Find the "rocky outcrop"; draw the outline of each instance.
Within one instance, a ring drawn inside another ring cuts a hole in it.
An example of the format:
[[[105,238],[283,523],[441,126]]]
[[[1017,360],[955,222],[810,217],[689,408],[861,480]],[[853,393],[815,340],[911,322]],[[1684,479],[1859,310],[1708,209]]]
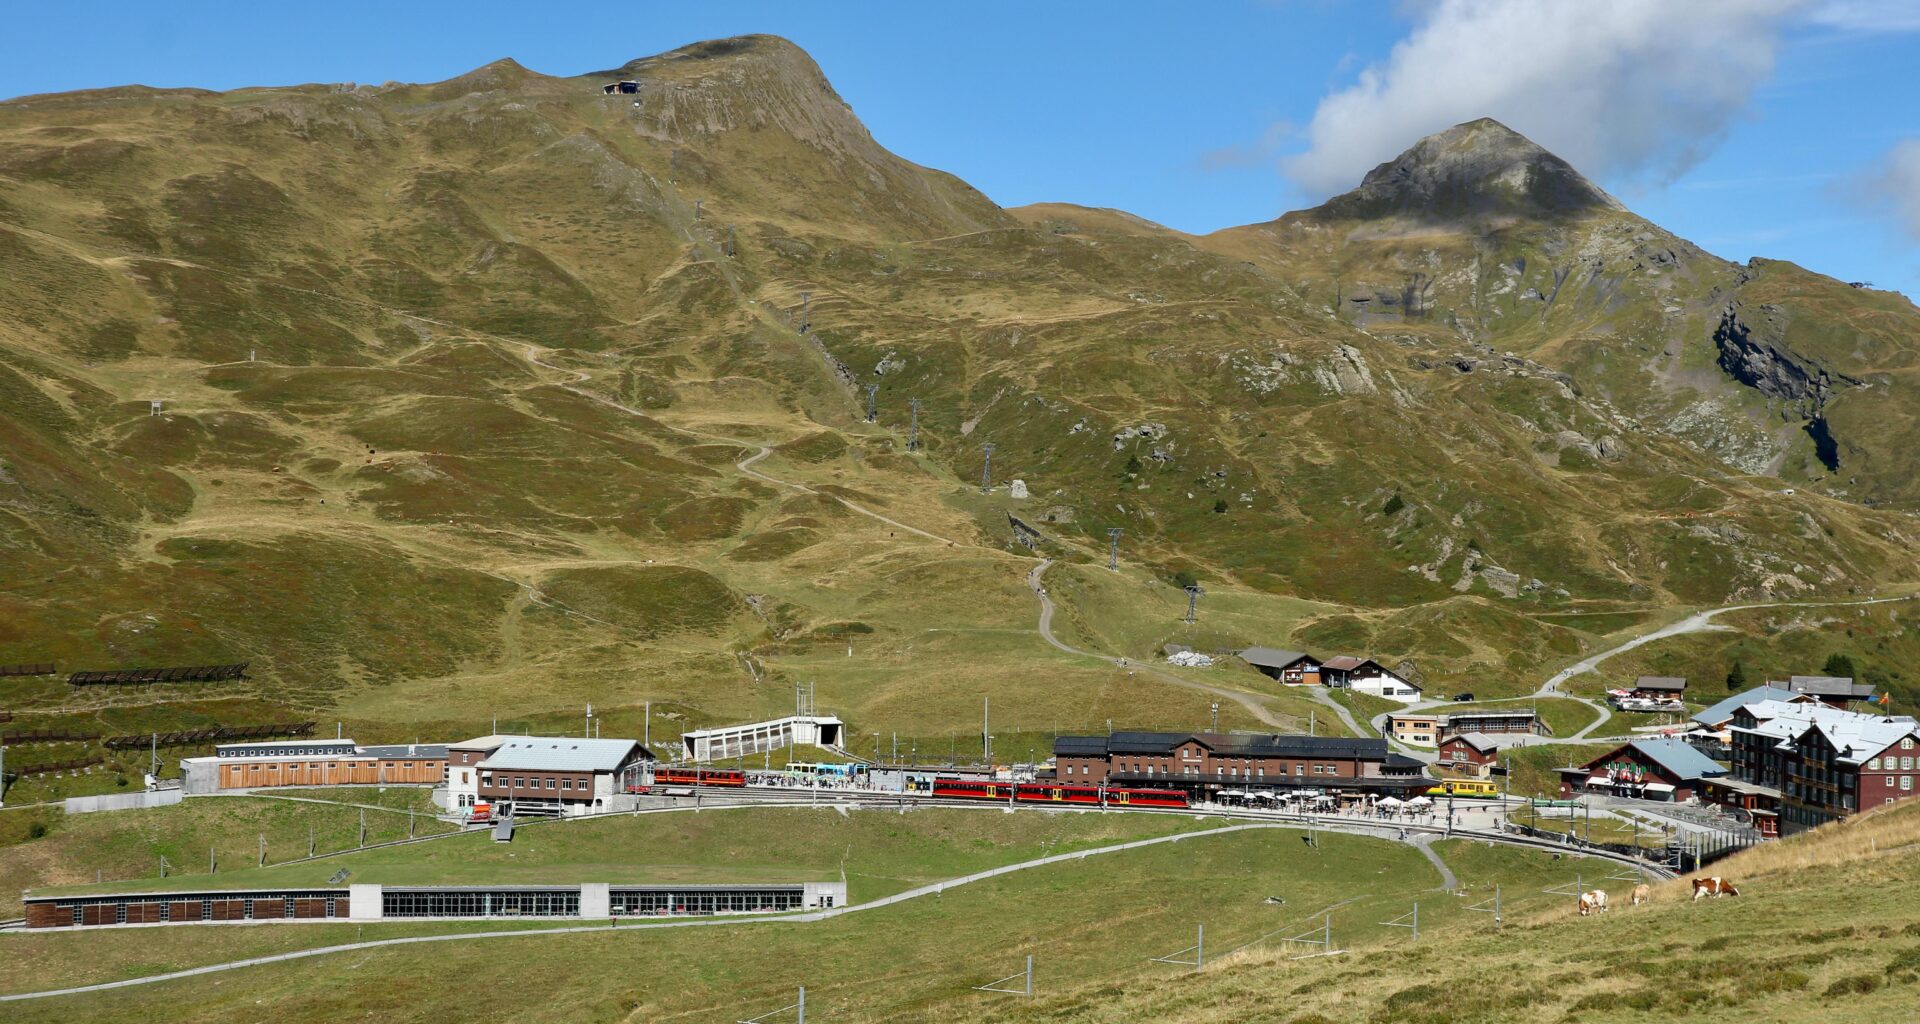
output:
[[[1735,380],[1763,394],[1795,404],[1806,419],[1817,418],[1837,386],[1862,386],[1862,382],[1846,375],[1835,373],[1790,349],[1780,338],[1783,325],[1755,331],[1742,317],[1738,305],[1731,303],[1724,309],[1713,336],[1719,367]],[[1777,310],[1766,309],[1769,322],[1780,316]]]

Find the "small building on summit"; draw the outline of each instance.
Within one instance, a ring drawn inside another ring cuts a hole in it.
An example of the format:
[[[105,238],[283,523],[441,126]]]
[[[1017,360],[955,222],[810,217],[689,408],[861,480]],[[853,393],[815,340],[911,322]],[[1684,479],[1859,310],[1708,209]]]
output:
[[[618,94],[637,94],[640,90],[639,82],[630,80],[625,80],[603,85],[603,94],[611,95]]]
[[[1784,688],[1794,693],[1805,694],[1831,706],[1844,709],[1850,703],[1874,700],[1875,687],[1871,684],[1862,684],[1849,677],[1794,675],[1784,683],[1772,682],[1771,686]]]
[[[1421,694],[1419,687],[1370,658],[1343,655],[1327,659],[1321,666],[1321,680],[1330,687],[1345,687],[1354,691],[1409,704],[1419,701]]]
[[[1317,658],[1303,652],[1255,646],[1239,651],[1239,657],[1264,675],[1290,685],[1318,685],[1322,683],[1321,664]]]

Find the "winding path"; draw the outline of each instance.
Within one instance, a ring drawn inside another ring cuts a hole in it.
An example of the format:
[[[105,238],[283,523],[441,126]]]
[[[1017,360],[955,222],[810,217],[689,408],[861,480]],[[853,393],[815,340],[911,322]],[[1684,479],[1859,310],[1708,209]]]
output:
[[[1916,594],[1846,601],[1806,602],[1771,602],[1726,606],[1701,611],[1592,655],[1562,669],[1546,680],[1536,691],[1522,696],[1485,701],[1480,703],[1518,702],[1543,697],[1574,700],[1596,711],[1595,719],[1577,732],[1565,737],[1513,737],[1515,745],[1537,745],[1541,743],[1570,743],[1594,740],[1632,739],[1637,737],[1596,737],[1591,734],[1610,721],[1612,713],[1604,704],[1562,689],[1563,684],[1576,676],[1596,671],[1601,663],[1617,655],[1668,637],[1700,632],[1725,631],[1732,629],[1712,621],[1718,616],[1732,612],[1771,608],[1808,608],[1861,606],[1912,600]],[[1406,747],[1389,737],[1389,742],[1403,752],[1430,760],[1435,756],[1432,751]],[[1446,706],[1446,701],[1425,701],[1407,706],[1406,710],[1413,711]],[[1385,736],[1383,725],[1387,716],[1383,714],[1372,719],[1375,725]]]
[[[1073,655],[1098,659],[1113,665],[1143,672],[1161,681],[1234,701],[1263,723],[1279,728],[1297,727],[1297,720],[1291,721],[1276,716],[1253,694],[1187,679],[1145,663],[1129,663],[1127,659],[1078,649],[1058,639],[1051,630],[1055,607],[1043,584],[1042,575],[1053,563],[1053,559],[1044,559],[1027,575],[1027,583],[1039,600],[1040,608],[1037,629],[1044,640],[1058,650]],[[1359,729],[1355,734],[1364,735]]]

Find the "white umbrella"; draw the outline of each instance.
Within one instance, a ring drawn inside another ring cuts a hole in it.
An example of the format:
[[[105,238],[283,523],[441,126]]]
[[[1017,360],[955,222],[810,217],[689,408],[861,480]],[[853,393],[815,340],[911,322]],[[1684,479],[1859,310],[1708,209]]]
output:
[[[1404,806],[1406,802],[1390,796],[1380,799],[1375,805],[1379,807],[1394,808]]]
[[[1428,797],[1424,796],[1420,796],[1406,801],[1406,805],[1410,807],[1427,807],[1432,805],[1433,801]]]

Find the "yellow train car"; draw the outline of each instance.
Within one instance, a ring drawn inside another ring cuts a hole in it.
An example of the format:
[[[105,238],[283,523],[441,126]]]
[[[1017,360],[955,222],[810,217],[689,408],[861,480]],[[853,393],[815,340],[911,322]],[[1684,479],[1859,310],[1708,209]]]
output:
[[[1437,798],[1451,796],[1458,798],[1491,799],[1498,798],[1500,794],[1499,788],[1494,782],[1483,780],[1447,779],[1426,791],[1427,796]]]

